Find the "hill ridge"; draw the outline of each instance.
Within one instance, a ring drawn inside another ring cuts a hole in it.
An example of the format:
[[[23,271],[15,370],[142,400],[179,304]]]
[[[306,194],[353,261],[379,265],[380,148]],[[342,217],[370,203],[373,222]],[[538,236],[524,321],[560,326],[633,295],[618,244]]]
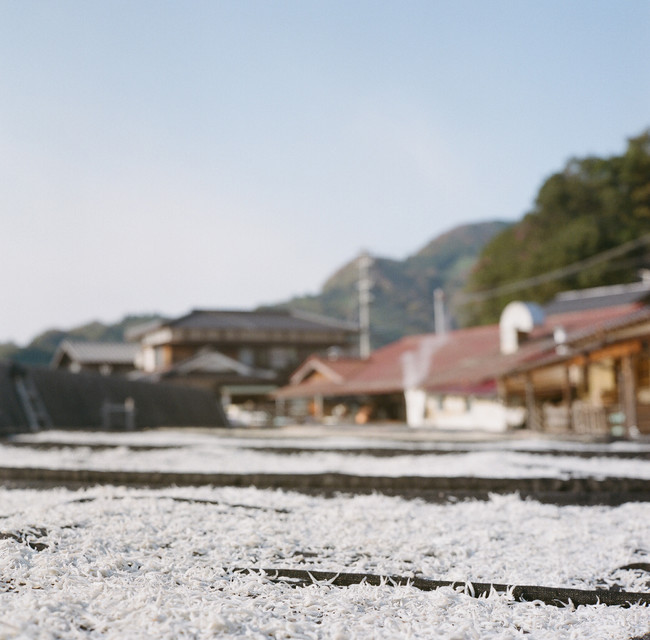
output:
[[[374,280],[371,317],[372,321],[373,349],[407,334],[425,333],[433,330],[432,293],[436,286],[450,291],[462,288],[485,243],[512,223],[496,220],[458,225],[435,237],[403,260],[374,255],[371,276]],[[0,358],[11,359],[27,365],[48,365],[62,340],[122,341],[129,327],[143,322],[165,318],[158,314],[128,314],[118,323],[106,323],[96,320],[67,330],[50,328],[43,331],[23,347],[10,343],[0,343]],[[332,272],[322,285],[319,293],[299,297],[258,308],[288,308],[357,322],[358,314],[357,281],[357,256]]]

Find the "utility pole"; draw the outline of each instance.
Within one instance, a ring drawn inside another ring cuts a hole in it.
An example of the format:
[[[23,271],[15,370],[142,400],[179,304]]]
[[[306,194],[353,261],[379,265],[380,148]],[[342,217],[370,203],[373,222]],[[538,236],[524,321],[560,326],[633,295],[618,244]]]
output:
[[[370,291],[372,284],[369,275],[369,269],[373,259],[364,250],[358,258],[359,274],[358,288],[359,298],[359,323],[360,335],[359,352],[362,359],[369,358],[371,349],[370,344],[370,304],[372,297]]]

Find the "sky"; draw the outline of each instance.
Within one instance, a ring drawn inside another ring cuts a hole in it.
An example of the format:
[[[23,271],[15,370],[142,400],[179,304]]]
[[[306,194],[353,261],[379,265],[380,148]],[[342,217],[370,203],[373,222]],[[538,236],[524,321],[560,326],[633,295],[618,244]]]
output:
[[[517,220],[530,210],[541,183],[573,157],[622,154],[628,139],[650,127],[650,3],[645,0],[407,0],[96,0],[0,0],[0,340],[24,344],[46,328],[68,329],[93,320],[115,322],[125,315],[156,312],[176,316],[195,308],[247,309],[317,291],[331,274],[362,251],[401,260],[456,225],[491,220]]]

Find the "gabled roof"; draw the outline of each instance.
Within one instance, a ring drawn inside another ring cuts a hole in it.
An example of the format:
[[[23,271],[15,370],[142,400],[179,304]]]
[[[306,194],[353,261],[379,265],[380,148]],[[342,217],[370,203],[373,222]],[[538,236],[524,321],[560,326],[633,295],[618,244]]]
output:
[[[59,346],[52,360],[52,367],[57,366],[66,354],[73,361],[84,365],[99,364],[122,365],[133,365],[140,346],[132,343],[108,342],[94,342],[63,340]]]
[[[645,314],[650,317],[650,311],[640,310],[637,304],[547,316],[543,326],[536,328],[514,354],[501,354],[499,325],[482,326],[452,331],[442,335],[428,334],[405,337],[376,351],[365,361],[346,362],[345,368],[334,369],[337,362],[311,358],[294,375],[293,384],[279,390],[274,395],[279,398],[306,397],[317,395],[330,396],[347,396],[395,393],[411,388],[425,389],[432,392],[483,395],[496,393],[496,380],[508,372],[554,353],[556,345],[553,332],[559,327],[563,328],[569,340],[574,340],[590,332],[596,332]],[[331,375],[309,379],[309,372],[318,371],[327,373],[328,368]]]
[[[621,329],[630,327],[647,322],[650,318],[650,308],[646,307],[637,308],[631,306],[630,312],[618,315],[613,314],[609,315],[604,314],[595,322],[581,328],[577,328],[567,337],[567,341],[576,345],[607,333],[611,333]]]
[[[177,363],[162,371],[150,372],[135,372],[129,377],[133,380],[139,380],[155,382],[187,377],[207,375],[211,381],[221,384],[262,384],[276,386],[277,374],[270,370],[255,368],[227,356],[215,350],[206,349],[193,356]]]
[[[317,373],[330,382],[338,384],[343,383],[365,365],[365,361],[358,358],[324,358],[317,356],[312,356],[305,361],[291,376],[291,384],[296,385],[305,382],[313,375]]]
[[[175,364],[163,373],[163,376],[170,375],[186,375],[195,373],[208,374],[235,374],[242,377],[268,379],[273,379],[277,376],[273,371],[254,368],[214,350],[204,350],[194,356]]]
[[[165,324],[166,320],[159,318],[148,321],[144,321],[132,326],[128,327],[124,330],[124,337],[126,341],[133,342],[139,341],[144,335],[158,329]]]

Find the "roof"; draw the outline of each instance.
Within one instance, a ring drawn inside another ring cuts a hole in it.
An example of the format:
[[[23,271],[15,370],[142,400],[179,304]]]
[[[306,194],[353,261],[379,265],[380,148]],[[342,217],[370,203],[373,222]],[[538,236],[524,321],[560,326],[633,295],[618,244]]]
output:
[[[196,373],[207,374],[234,374],[243,377],[266,379],[273,379],[277,376],[273,371],[254,368],[214,350],[205,350],[192,357],[185,360],[174,365],[168,370],[163,372],[163,376],[170,375],[184,375]]]
[[[347,361],[337,367],[336,362],[312,357],[294,375],[294,384],[277,391],[274,395],[279,398],[322,396],[347,396],[380,394],[401,392],[410,388],[426,389],[434,393],[454,393],[479,396],[496,394],[496,380],[507,373],[555,353],[554,331],[561,326],[570,341],[632,320],[638,316],[650,318],[650,310],[640,309],[638,304],[546,316],[544,325],[535,329],[528,340],[513,354],[501,354],[499,325],[482,326],[452,331],[441,335],[427,334],[406,337],[377,350],[366,360]],[[318,370],[322,376],[310,376]]]
[[[644,280],[639,282],[569,291],[560,293],[549,303],[544,308],[546,314],[555,314],[576,311],[582,311],[642,302],[650,298],[650,281]]]
[[[501,354],[498,325],[484,327],[484,333],[462,330],[457,334],[451,349],[432,368],[432,373],[423,385],[426,389],[435,390],[464,389],[470,392],[513,371],[529,369],[538,365],[541,361],[556,353],[555,331],[559,328],[564,330],[567,344],[584,336],[609,330],[617,324],[627,322],[640,313],[646,313],[639,305],[635,304],[548,315],[543,324],[535,329],[514,354]]]
[[[94,342],[63,340],[59,346],[51,364],[56,367],[65,354],[73,361],[83,364],[133,365],[140,345],[132,343],[110,342]]]
[[[399,393],[409,388],[424,386],[435,370],[447,368],[452,364],[462,361],[464,351],[476,358],[477,350],[494,348],[498,350],[498,326],[489,326],[455,331],[440,335],[426,334],[405,337],[373,352],[367,360],[347,359],[341,363],[313,357],[295,373],[304,372],[302,377],[292,377],[294,384],[281,389],[274,394],[278,398],[302,397],[318,395],[329,396],[348,396]],[[321,376],[308,376],[318,371]]]
[[[597,336],[601,336],[605,332],[613,332],[620,329],[630,327],[650,320],[650,308],[646,307],[642,307],[628,313],[619,315],[604,316],[596,323],[577,329],[568,337],[568,341],[575,344],[592,339]]]
[[[603,315],[600,319],[588,325],[575,329],[568,333],[564,342],[567,348],[564,352],[558,352],[555,341],[544,353],[539,353],[536,358],[525,361],[511,371],[510,374],[518,374],[537,368],[554,365],[573,358],[578,354],[586,352],[590,349],[601,347],[611,343],[615,339],[612,335],[619,330],[631,328],[637,325],[650,323],[650,308],[642,307],[621,315],[616,316],[612,314],[608,316]]]
[[[159,328],[164,325],[165,321],[162,317],[148,321],[144,321],[132,326],[125,328],[124,333],[124,337],[126,341],[133,342],[139,341],[142,337],[142,336]]]
[[[324,359],[318,356],[312,356],[305,361],[296,371],[291,377],[291,383],[295,385],[302,383],[317,372],[322,377],[334,383],[340,383],[350,379],[352,375],[365,366],[365,360],[358,358],[332,358]]]
[[[292,331],[342,331],[355,333],[359,330],[355,324],[323,316],[304,313],[293,310],[269,310],[253,311],[205,310],[195,309],[186,315],[161,325],[176,328],[199,329],[279,330]]]

